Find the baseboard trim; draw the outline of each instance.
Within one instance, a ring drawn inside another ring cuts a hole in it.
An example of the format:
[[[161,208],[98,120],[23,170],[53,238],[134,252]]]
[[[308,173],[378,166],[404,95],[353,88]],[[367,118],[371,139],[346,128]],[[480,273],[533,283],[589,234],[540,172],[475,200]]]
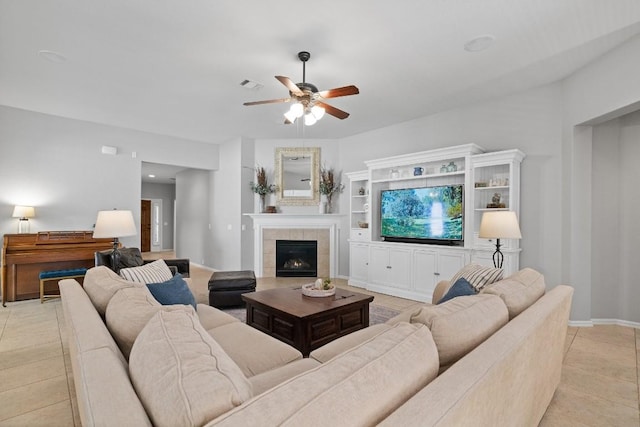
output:
[[[615,325],[640,329],[640,322],[634,322],[618,319],[592,319],[587,321],[573,321],[571,320],[567,323],[572,327],[592,327],[596,325]]]

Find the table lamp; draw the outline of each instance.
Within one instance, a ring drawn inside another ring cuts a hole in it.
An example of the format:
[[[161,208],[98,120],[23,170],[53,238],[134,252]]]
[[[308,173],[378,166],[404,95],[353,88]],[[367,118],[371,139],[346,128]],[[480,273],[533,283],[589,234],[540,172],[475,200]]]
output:
[[[19,218],[18,229],[18,234],[24,234],[29,233],[30,226],[29,222],[29,218],[35,217],[35,211],[34,207],[28,206],[15,206],[13,212],[12,217]]]
[[[494,267],[498,268],[502,268],[504,256],[500,250],[500,238],[520,239],[522,238],[516,215],[514,211],[496,211],[494,212],[484,212],[481,221],[479,233],[479,238],[496,239],[496,250],[493,255],[493,259]]]
[[[115,210],[99,211],[96,222],[93,235],[94,238],[113,238],[113,250],[111,254],[111,258],[112,268],[115,272],[119,273],[119,261],[120,255],[118,250],[120,237],[132,236],[137,234],[137,232],[132,212],[129,210]]]

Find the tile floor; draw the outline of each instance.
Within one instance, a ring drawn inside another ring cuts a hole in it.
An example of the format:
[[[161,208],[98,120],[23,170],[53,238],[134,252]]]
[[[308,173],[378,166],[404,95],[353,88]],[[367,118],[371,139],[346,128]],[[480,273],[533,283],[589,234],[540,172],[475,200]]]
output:
[[[50,300],[42,304],[37,300],[19,302],[8,303],[6,308],[0,307],[0,426],[80,426],[76,405],[73,381],[67,348],[65,326],[60,300]],[[638,375],[640,371],[640,330],[618,326],[598,326],[591,328],[568,328],[562,381],[540,425],[545,426],[640,426]],[[376,303],[399,311],[418,304],[414,301],[373,293]],[[197,267],[192,269],[192,280],[199,284],[194,292],[200,302],[206,297],[206,282],[211,272]],[[290,284],[292,279],[260,279],[258,289],[264,289]],[[360,289],[354,288],[357,292],[367,292]],[[340,286],[348,287],[341,281]]]

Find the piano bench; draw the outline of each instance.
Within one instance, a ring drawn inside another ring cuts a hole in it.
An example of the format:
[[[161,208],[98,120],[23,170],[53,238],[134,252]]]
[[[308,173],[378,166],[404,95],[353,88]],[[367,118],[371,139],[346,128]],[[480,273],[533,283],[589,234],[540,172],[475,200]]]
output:
[[[40,284],[40,299],[42,304],[45,299],[52,298],[58,298],[60,297],[59,293],[55,295],[45,294],[44,284],[48,281],[55,280],[71,279],[75,278],[84,277],[88,268],[74,268],[76,269],[54,270],[48,271],[44,271],[40,272],[39,276]]]

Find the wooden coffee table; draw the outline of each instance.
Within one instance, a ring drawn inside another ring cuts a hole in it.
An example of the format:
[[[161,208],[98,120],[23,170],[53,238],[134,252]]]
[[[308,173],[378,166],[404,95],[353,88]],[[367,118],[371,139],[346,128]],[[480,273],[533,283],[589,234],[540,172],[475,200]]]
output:
[[[246,304],[246,323],[251,326],[284,342],[291,345],[302,352],[304,357],[308,357],[310,352],[335,339],[355,331],[369,326],[369,304],[375,297],[341,289],[336,289],[336,294],[328,297],[309,297],[302,294],[300,287],[294,288],[280,288],[242,294],[242,298]]]

